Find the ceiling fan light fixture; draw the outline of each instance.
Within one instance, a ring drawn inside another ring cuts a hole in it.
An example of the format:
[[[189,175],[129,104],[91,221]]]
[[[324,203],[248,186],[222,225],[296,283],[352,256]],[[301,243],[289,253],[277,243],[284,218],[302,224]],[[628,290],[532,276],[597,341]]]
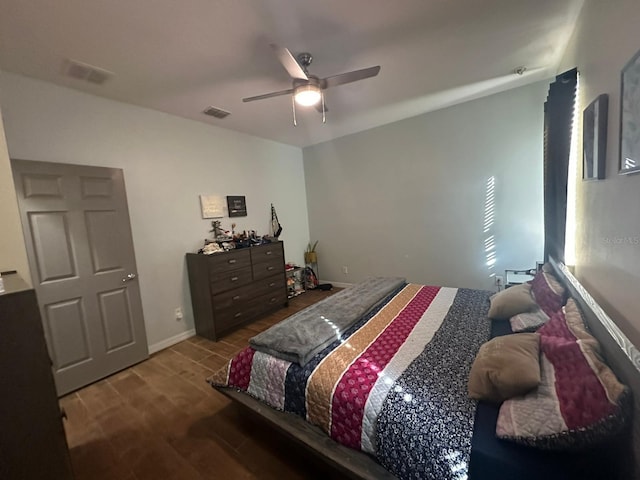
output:
[[[305,85],[301,85],[296,87],[294,93],[294,97],[295,101],[298,105],[305,106],[312,106],[317,104],[321,99],[321,92],[319,87],[310,83]]]

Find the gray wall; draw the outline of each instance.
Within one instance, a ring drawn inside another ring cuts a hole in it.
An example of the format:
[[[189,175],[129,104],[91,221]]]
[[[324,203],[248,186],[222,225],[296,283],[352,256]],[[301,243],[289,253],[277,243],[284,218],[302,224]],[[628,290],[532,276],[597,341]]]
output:
[[[530,85],[303,149],[311,239],[318,240],[319,274],[322,279],[337,283],[358,281],[369,275],[400,275],[412,282],[493,289],[492,271],[503,276],[505,268],[529,268],[542,258],[542,144],[543,108],[548,81]],[[495,201],[494,222],[485,233],[487,183],[492,176],[495,180]],[[491,267],[485,243],[491,234],[495,240],[495,264]]]
[[[271,201],[275,204],[284,230],[282,234],[287,260],[300,262],[308,239],[308,222],[301,149],[149,110],[89,95],[43,82],[7,73],[0,73],[0,98],[9,153],[12,158],[123,168],[124,172],[148,339],[151,349],[156,350],[192,333],[193,323],[185,261],[185,252],[195,252],[210,235],[211,221],[201,219],[199,194],[246,195],[248,216],[235,219],[238,230],[255,229],[261,234],[268,233]],[[185,321],[176,321],[173,310],[180,305],[184,308]],[[223,226],[230,229],[231,219],[223,218]],[[0,211],[0,224],[10,219]]]
[[[598,95],[605,93],[609,95],[609,121],[605,180],[582,182],[582,167],[577,170],[577,182],[576,275],[636,346],[640,346],[640,298],[638,294],[640,282],[640,215],[636,211],[640,205],[640,174],[619,176],[619,126],[620,72],[623,67],[640,48],[640,40],[636,32],[640,23],[640,3],[636,0],[619,0],[608,2],[597,0],[586,0],[573,36],[562,63],[561,71],[577,66],[580,73],[580,112]]]

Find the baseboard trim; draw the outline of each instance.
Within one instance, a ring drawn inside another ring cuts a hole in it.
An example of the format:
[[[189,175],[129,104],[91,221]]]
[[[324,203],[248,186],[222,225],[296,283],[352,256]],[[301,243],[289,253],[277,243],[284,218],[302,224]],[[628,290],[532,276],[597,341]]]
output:
[[[191,329],[184,332],[164,340],[148,346],[149,354],[152,354],[172,346],[186,339],[196,335],[195,329]]]

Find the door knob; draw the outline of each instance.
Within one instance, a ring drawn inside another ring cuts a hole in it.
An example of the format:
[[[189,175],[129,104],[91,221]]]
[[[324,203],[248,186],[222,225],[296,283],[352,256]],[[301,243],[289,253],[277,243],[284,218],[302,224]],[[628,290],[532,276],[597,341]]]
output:
[[[136,278],[137,276],[136,274],[132,273],[131,273],[121,280],[124,282],[130,281]]]

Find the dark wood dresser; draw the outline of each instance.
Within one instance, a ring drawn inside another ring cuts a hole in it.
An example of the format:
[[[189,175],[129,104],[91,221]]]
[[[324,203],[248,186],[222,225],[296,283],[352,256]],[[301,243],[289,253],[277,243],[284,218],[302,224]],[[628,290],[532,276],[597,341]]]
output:
[[[187,253],[187,264],[196,334],[215,341],[225,334],[242,325],[255,320],[269,312],[288,305],[285,272],[283,242],[274,243],[207,255]]]
[[[0,293],[0,405],[0,479],[49,479],[64,480],[73,478],[66,438],[52,372],[52,366],[46,344],[35,292],[17,274],[3,275],[4,293]]]

